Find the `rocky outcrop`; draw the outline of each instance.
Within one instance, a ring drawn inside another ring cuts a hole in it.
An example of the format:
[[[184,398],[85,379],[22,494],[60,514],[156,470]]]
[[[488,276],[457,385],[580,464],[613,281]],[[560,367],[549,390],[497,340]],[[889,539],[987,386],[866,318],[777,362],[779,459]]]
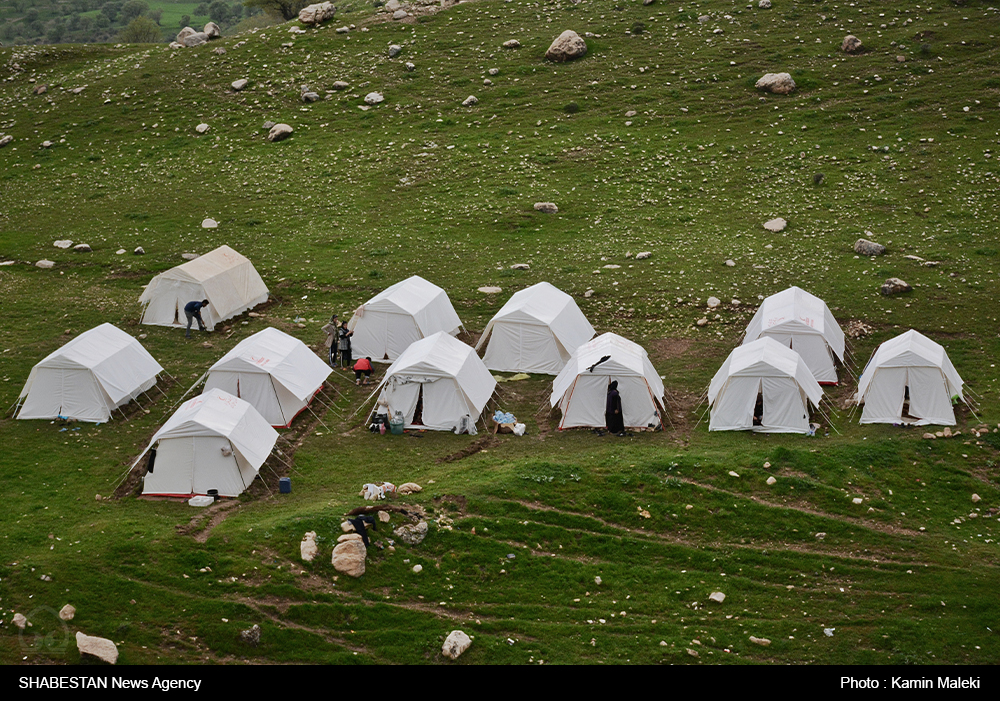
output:
[[[335,16],[336,9],[331,2],[324,2],[310,5],[300,10],[298,17],[299,21],[308,25],[318,25],[331,19]]]
[[[913,287],[901,279],[893,277],[886,280],[882,285],[880,289],[881,294],[885,296],[892,296],[898,294],[912,291]]]

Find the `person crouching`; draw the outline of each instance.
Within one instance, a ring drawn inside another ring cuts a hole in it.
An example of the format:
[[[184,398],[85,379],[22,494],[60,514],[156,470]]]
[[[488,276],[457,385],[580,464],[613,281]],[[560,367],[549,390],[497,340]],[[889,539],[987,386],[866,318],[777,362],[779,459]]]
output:
[[[356,378],[356,385],[368,385],[373,369],[370,356],[358,360],[353,367]]]

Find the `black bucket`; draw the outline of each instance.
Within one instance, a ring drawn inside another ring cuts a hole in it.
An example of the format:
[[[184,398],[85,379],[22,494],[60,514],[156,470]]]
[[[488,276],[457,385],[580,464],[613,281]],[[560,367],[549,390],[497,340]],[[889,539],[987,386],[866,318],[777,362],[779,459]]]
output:
[[[211,489],[207,490],[207,496],[209,496],[213,498],[213,500],[217,502],[219,499],[219,494],[217,489]]]

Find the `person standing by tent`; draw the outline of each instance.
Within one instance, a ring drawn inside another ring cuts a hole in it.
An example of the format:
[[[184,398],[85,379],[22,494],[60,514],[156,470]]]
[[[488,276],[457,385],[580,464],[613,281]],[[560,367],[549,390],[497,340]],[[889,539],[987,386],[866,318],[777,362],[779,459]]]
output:
[[[339,331],[338,315],[334,313],[331,317],[330,322],[322,327],[322,331],[327,335],[323,343],[327,351],[328,357],[328,363],[331,367],[335,367],[336,356],[338,348],[336,341]]]
[[[620,394],[617,389],[618,385],[618,381],[612,381],[608,387],[605,416],[606,420],[606,427],[609,433],[620,435],[624,434],[625,427]]]
[[[201,315],[201,310],[209,305],[209,301],[206,299],[199,301],[195,300],[186,304],[184,308],[187,320],[186,335],[186,339],[191,337],[190,333],[193,320],[197,320],[200,331],[207,331]]]
[[[347,321],[343,321],[339,330],[339,348],[341,356],[341,367],[350,369],[352,365],[351,342],[350,338],[353,334],[353,331],[349,330]]]

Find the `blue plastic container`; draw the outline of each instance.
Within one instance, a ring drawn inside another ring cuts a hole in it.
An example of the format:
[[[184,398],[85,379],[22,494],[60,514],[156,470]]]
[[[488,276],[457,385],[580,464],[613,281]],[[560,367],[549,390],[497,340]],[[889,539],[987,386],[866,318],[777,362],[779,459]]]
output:
[[[291,493],[291,481],[289,477],[283,477],[279,479],[279,492],[283,494],[287,494]]]

